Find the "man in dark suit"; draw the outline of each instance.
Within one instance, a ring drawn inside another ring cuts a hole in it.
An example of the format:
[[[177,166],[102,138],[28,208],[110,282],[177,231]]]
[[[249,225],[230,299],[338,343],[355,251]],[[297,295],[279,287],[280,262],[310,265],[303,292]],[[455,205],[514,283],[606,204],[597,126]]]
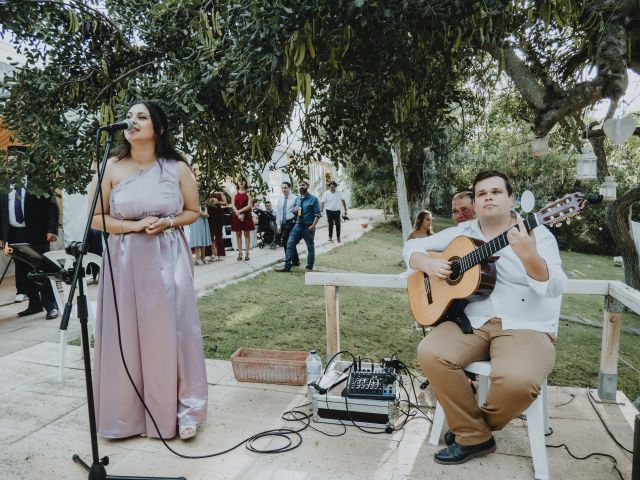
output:
[[[50,243],[57,240],[59,210],[54,198],[50,197],[38,197],[31,194],[23,188],[13,189],[8,193],[0,193],[0,247],[3,247],[5,242],[11,243],[29,243],[31,247],[39,253],[50,251]],[[47,312],[46,319],[52,319],[58,317],[58,308],[49,280],[40,285],[26,278],[31,268],[25,263],[20,261],[15,262],[16,281],[23,284],[29,300],[28,308],[18,313],[18,317],[40,313],[44,308]]]

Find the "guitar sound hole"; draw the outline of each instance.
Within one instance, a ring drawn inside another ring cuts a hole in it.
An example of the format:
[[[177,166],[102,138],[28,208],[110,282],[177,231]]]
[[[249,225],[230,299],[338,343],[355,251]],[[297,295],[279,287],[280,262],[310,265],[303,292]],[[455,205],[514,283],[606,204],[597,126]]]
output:
[[[456,285],[462,279],[463,273],[461,269],[459,261],[459,257],[453,257],[448,260],[451,262],[451,268],[452,272],[447,281],[450,285]]]

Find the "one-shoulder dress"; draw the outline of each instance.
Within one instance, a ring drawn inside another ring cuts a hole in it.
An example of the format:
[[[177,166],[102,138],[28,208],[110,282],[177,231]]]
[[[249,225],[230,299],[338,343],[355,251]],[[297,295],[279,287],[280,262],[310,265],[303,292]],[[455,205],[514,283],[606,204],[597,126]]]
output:
[[[120,322],[120,335],[126,363],[136,385],[157,422],[162,436],[170,438],[176,435],[178,425],[202,424],[206,419],[208,397],[202,338],[193,280],[193,269],[188,241],[180,228],[153,235],[144,233],[111,234],[108,239]],[[120,355],[115,305],[106,249],[100,275],[95,341],[94,390],[98,433],[105,437],[120,438],[143,434],[156,438],[158,434],[126,375]],[[165,217],[178,215],[183,209],[183,198],[180,190],[176,160],[161,160],[143,171],[119,183],[112,189],[109,203],[110,215],[118,219],[137,220],[149,216]]]

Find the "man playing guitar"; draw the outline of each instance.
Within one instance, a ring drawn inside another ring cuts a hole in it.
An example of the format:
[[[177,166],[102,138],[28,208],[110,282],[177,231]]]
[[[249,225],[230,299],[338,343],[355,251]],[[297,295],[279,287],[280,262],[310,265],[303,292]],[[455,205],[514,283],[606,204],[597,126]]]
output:
[[[508,245],[496,253],[497,278],[494,290],[486,299],[468,304],[464,310],[473,328],[473,334],[464,334],[455,322],[445,321],[436,326],[421,342],[418,348],[418,359],[444,410],[450,430],[445,436],[447,447],[435,453],[435,461],[442,464],[460,464],[476,456],[496,451],[496,444],[491,431],[501,429],[528,407],[539,394],[541,386],[553,369],[561,299],[568,279],[561,268],[561,261],[556,240],[545,227],[537,228],[528,233],[522,219],[513,210],[514,198],[509,178],[498,170],[478,173],[473,183],[474,205],[477,219],[465,222],[431,236],[409,241],[405,244],[403,255],[410,271],[421,271],[433,278],[446,279],[452,274],[451,262],[440,258],[430,258],[424,252],[445,250],[451,241],[460,235],[488,241],[507,231]],[[470,362],[491,360],[491,383],[484,405],[477,405],[463,370]]]

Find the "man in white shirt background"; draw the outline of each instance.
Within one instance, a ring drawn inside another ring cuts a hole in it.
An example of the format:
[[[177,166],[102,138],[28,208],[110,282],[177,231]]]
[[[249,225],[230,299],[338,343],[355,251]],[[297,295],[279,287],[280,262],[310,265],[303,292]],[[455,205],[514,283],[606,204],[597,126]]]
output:
[[[335,224],[337,243],[341,243],[340,235],[341,230],[340,207],[341,203],[344,208],[344,215],[347,216],[347,206],[340,192],[336,191],[338,184],[334,181],[329,182],[329,190],[324,192],[321,202],[321,211],[326,210],[329,234],[329,242],[333,242],[333,228]]]
[[[276,221],[281,240],[281,244],[285,251],[285,257],[290,232],[295,224],[294,205],[297,196],[291,192],[291,183],[287,181],[281,183],[281,188],[283,195],[278,203],[275,213],[276,213]],[[300,264],[297,248],[294,245],[293,250],[293,266],[299,266]]]
[[[513,210],[514,198],[509,178],[498,170],[478,173],[473,185],[476,220],[469,220],[431,236],[405,242],[403,256],[410,271],[422,271],[432,278],[447,279],[452,273],[450,261],[425,255],[426,251],[443,251],[455,237],[462,235],[488,241],[505,232],[509,244],[496,253],[496,284],[490,296],[484,300],[467,304],[464,311],[474,332],[466,335],[455,322],[447,321],[439,324],[421,342],[418,348],[418,359],[444,410],[450,430],[444,437],[448,447],[435,453],[435,461],[442,464],[459,464],[477,456],[496,451],[496,445],[491,431],[499,430],[526,409],[538,395],[542,385],[553,369],[561,299],[568,279],[561,268],[561,261],[556,240],[546,227],[540,226],[528,233],[521,218]],[[463,370],[470,362],[491,360],[491,385],[484,405],[477,405]]]

